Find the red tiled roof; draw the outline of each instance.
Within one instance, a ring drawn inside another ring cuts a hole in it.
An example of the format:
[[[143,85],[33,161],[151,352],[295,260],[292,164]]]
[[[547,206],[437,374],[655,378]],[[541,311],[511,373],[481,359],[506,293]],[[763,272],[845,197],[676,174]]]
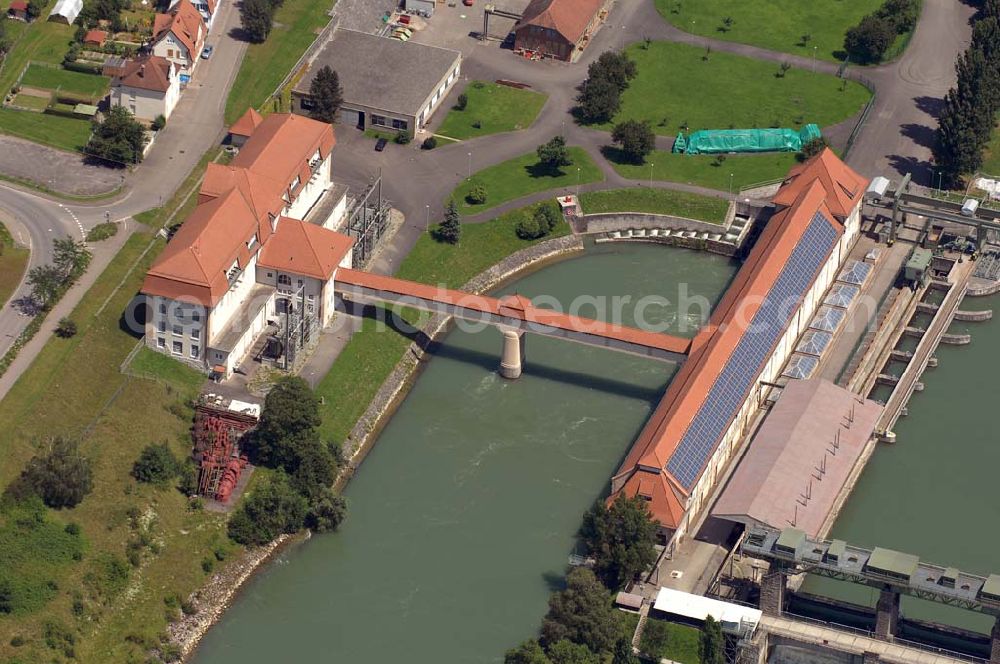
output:
[[[825,148],[822,153],[806,162],[793,168],[789,173],[782,186],[773,199],[774,204],[781,206],[788,206],[798,199],[804,189],[817,180],[821,183],[827,194],[826,203],[834,215],[842,221],[847,217],[863,196],[868,184],[868,180],[852,170],[838,158],[832,150]]]
[[[103,45],[108,36],[107,32],[100,30],[89,30],[84,37],[84,43],[89,44]],[[11,6],[13,7],[13,2]]]
[[[353,238],[327,229],[317,225],[289,218],[281,217],[276,231],[265,244],[258,257],[258,265],[277,270],[312,277],[326,281],[331,277],[354,243]]]
[[[825,153],[796,169],[800,174],[785,185],[778,195],[787,200],[791,197],[785,187],[794,187],[797,192],[785,208],[771,218],[740,271],[713,312],[710,321],[692,340],[689,358],[677,373],[613,479],[618,490],[609,497],[610,502],[620,493],[631,496],[649,492],[651,514],[665,527],[676,528],[683,517],[687,493],[682,484],[674,479],[666,469],[667,463],[696,414],[703,405],[712,387],[814,216],[818,211],[841,234],[844,228],[835,221],[831,203],[840,210],[842,203],[828,187],[828,182],[847,177],[864,191],[865,181],[844,165],[835,166],[833,173],[822,173],[830,161]]]
[[[22,11],[22,12],[27,10],[28,4],[25,0],[13,0],[9,6],[9,11]]]
[[[247,169],[288,186],[298,175],[300,188],[306,184],[311,176],[309,161],[318,150],[324,160],[336,144],[331,125],[295,114],[273,114],[266,117],[255,130],[251,139],[245,144],[232,162],[233,166]],[[298,193],[297,189],[290,192],[292,198]]]
[[[263,117],[254,108],[249,108],[229,129],[230,134],[246,137],[250,137],[256,129],[263,121]]]
[[[189,0],[181,0],[170,14],[156,14],[154,19],[153,36],[154,42],[158,42],[169,32],[173,33],[176,38],[183,44],[188,51],[189,57],[193,59],[198,57],[202,38],[205,32],[205,25],[202,16]]]
[[[604,0],[532,0],[524,10],[521,18],[515,27],[515,31],[525,26],[536,26],[554,30],[570,43],[577,43],[596,14],[604,4]]]
[[[160,92],[166,92],[170,87],[172,82],[171,75],[172,63],[166,59],[152,54],[141,58],[127,61],[121,73],[116,79],[115,85],[122,85],[134,88]]]

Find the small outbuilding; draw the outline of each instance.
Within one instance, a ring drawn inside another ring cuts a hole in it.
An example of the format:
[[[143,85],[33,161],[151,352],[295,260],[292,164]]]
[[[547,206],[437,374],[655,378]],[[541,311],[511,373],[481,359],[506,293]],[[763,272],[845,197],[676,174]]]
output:
[[[514,52],[530,57],[546,57],[573,62],[587,46],[608,13],[608,0],[531,0],[514,28]]]
[[[69,25],[73,24],[84,6],[82,0],[58,0],[48,18],[49,21],[63,23]]]
[[[295,114],[309,116],[314,106],[310,91],[313,79],[322,67],[327,66],[337,72],[343,95],[339,121],[363,129],[368,128],[415,132],[423,127],[460,77],[461,53],[457,51],[413,42],[404,42],[353,30],[338,29],[310,64],[306,73],[292,90],[292,109]]]
[[[24,0],[13,0],[10,5],[7,12],[8,19],[9,18],[26,21],[28,20],[28,15],[27,11],[28,7],[28,3]]]
[[[405,0],[405,12],[429,18],[433,15],[435,7],[435,0]]]
[[[98,30],[89,30],[84,37],[83,43],[87,45],[100,47],[104,45],[108,37],[108,33],[102,30]]]
[[[259,125],[263,122],[263,116],[253,108],[249,108],[229,129],[230,139],[230,144],[236,147],[242,147],[252,135]]]

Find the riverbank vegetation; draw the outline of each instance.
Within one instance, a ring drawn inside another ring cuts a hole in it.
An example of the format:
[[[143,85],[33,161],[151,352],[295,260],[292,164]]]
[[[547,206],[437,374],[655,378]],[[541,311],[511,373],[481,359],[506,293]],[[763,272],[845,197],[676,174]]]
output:
[[[667,189],[639,187],[635,188],[595,191],[581,194],[580,201],[584,214],[632,212],[671,215],[714,223],[722,223],[727,213],[728,203],[726,199],[705,196]]]
[[[469,83],[457,99],[457,103],[451,108],[437,131],[441,135],[456,139],[465,139],[528,128],[534,122],[548,98],[544,93],[476,80]]]
[[[635,64],[638,72],[621,95],[621,108],[610,120],[594,126],[610,131],[613,124],[626,120],[646,121],[656,134],[669,135],[701,129],[789,127],[799,128],[811,122],[824,127],[846,120],[861,110],[872,94],[858,83],[804,69],[779,67],[776,63],[720,52],[711,52],[686,44],[666,42],[632,44],[626,51]]]
[[[603,174],[584,149],[577,147],[566,147],[566,154],[569,164],[553,167],[543,163],[536,152],[525,154],[478,171],[458,185],[449,199],[457,202],[461,215],[472,215],[486,212],[502,204],[538,192],[604,180]]]

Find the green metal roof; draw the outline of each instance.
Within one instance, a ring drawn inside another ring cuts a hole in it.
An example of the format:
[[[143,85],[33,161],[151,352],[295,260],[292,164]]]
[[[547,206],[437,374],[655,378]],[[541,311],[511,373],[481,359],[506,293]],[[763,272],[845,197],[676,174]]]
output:
[[[954,567],[947,567],[941,577],[941,578],[949,580],[953,582],[957,581],[958,577],[960,573],[958,569]]]
[[[932,250],[921,248],[915,248],[906,265],[907,269],[925,270],[930,266],[933,256]]]
[[[903,553],[888,549],[876,547],[872,552],[867,565],[869,569],[885,572],[895,575],[904,576],[908,578],[912,576],[916,570],[920,559],[915,555]]]
[[[835,558],[838,562],[843,559],[846,549],[846,542],[838,539],[834,539],[827,550],[828,557]]]
[[[1000,597],[1000,574],[990,574],[981,590],[982,593],[990,595],[994,597]]]
[[[804,531],[794,528],[787,528],[782,531],[775,544],[776,547],[794,551],[798,551],[803,542],[807,539]]]
[[[74,108],[74,113],[83,115],[94,116],[98,111],[98,107],[93,105],[79,103]]]

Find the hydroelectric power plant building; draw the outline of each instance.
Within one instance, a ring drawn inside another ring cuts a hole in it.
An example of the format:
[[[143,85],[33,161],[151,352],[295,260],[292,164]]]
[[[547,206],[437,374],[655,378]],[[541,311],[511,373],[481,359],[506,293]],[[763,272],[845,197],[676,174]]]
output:
[[[620,495],[643,497],[666,537],[676,544],[690,533],[707,507],[711,495],[768,389],[766,384],[775,381],[859,235],[861,208],[868,181],[841,162],[829,149],[792,170],[772,200],[776,209],[744,264],[703,329],[692,340],[687,361],[680,368],[613,479],[609,501]]]

